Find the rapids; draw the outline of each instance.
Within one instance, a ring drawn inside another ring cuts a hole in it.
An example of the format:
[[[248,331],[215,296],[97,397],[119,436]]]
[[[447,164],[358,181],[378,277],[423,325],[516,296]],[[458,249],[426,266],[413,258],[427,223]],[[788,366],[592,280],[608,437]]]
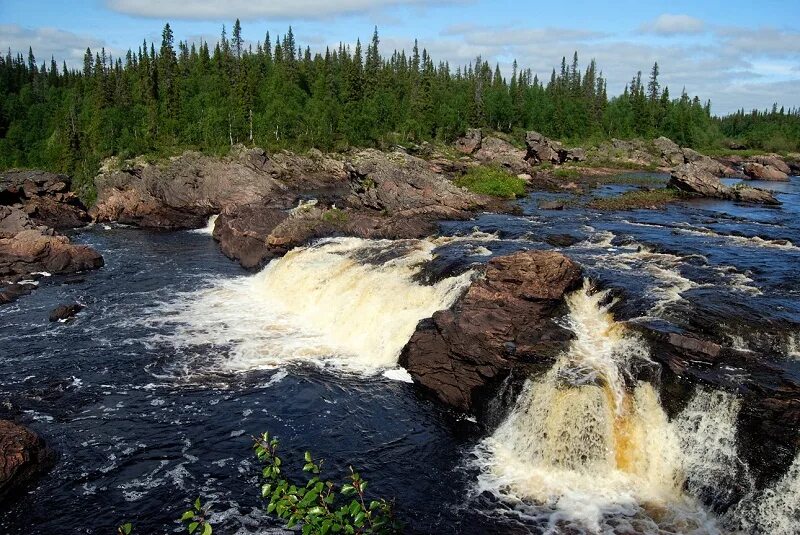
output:
[[[795,451],[765,451],[783,462],[781,472],[762,478],[742,450],[742,419],[746,406],[736,387],[748,376],[738,368],[713,370],[730,386],[726,391],[696,385],[684,404],[675,408],[661,387],[658,357],[634,328],[639,324],[697,331],[764,361],[786,381],[800,382],[797,336],[800,330],[800,178],[776,186],[782,208],[744,207],[721,201],[691,201],[660,209],[610,213],[572,207],[559,211],[538,210],[540,201],[562,198],[558,193],[535,193],[520,202],[522,215],[481,214],[471,221],[443,222],[440,238],[394,242],[336,238],[293,251],[256,274],[246,273],[223,256],[209,236],[213,222],[199,232],[153,233],[114,225],[88,227],[73,237],[102,251],[107,266],[95,273],[47,277],[34,293],[0,309],[0,402],[48,439],[61,454],[58,465],[36,488],[0,512],[0,533],[50,534],[69,526],[74,533],[112,532],[120,522],[132,520],[142,533],[161,532],[198,494],[212,502],[216,532],[244,534],[273,530],[281,524],[261,513],[249,436],[267,430],[280,437],[287,458],[308,449],[325,459],[332,478],[340,477],[349,463],[359,468],[377,494],[394,497],[409,533],[679,533],[794,534],[800,522],[800,459]],[[497,403],[496,428],[484,430],[468,415],[454,415],[418,395],[396,358],[419,320],[452,304],[490,257],[530,248],[562,250],[584,266],[588,277],[609,291],[577,291],[569,297],[569,313],[561,321],[576,337],[550,370],[521,381],[521,391],[509,408]],[[72,323],[48,323],[48,312],[60,303],[77,301],[87,306]],[[570,235],[574,245],[558,247],[549,235]],[[617,194],[628,186],[602,186],[594,194]]]

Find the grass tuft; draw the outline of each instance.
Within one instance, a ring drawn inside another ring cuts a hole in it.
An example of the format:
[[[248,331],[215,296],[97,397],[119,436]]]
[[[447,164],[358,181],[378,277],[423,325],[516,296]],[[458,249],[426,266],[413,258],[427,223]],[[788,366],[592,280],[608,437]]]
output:
[[[674,189],[668,188],[661,188],[663,189],[629,191],[617,196],[604,198],[596,198],[589,202],[587,206],[592,209],[605,210],[630,210],[644,208],[661,207],[671,202],[677,201],[686,197],[686,194]]]
[[[514,198],[523,196],[526,192],[525,187],[526,183],[525,180],[512,175],[498,168],[485,166],[473,167],[463,176],[456,179],[455,184],[478,194],[487,195],[504,198]]]

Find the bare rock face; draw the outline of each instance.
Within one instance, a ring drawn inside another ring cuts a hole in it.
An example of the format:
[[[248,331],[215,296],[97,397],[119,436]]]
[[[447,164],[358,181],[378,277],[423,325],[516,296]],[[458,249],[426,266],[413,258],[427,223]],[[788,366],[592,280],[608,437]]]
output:
[[[430,207],[441,207],[458,211],[467,211],[476,209],[483,203],[478,197],[457,187],[444,176],[433,172],[425,160],[402,153],[386,153],[375,150],[365,150],[357,154],[347,166],[352,194],[351,204],[386,212],[392,214],[406,210]]]
[[[492,259],[487,266],[484,278],[475,281],[451,310],[436,312],[431,319],[421,320],[414,334],[401,353],[400,364],[408,370],[415,382],[442,402],[458,410],[472,413],[481,411],[487,402],[493,398],[500,383],[516,368],[524,369],[531,364],[547,362],[567,347],[572,335],[555,321],[565,313],[564,295],[580,286],[582,278],[579,266],[558,252],[528,251]]]
[[[730,187],[723,185],[716,176],[696,164],[688,163],[677,167],[672,172],[669,182],[669,186],[686,192],[708,197],[772,205],[777,205],[781,203],[769,192],[749,187]]]
[[[703,155],[692,149],[684,147],[681,151],[684,157],[685,163],[690,163],[710,174],[719,177],[733,177],[739,175],[734,169],[710,157]]]
[[[483,137],[481,129],[468,129],[464,137],[460,138],[456,141],[456,149],[467,155],[471,155],[478,151],[481,147]]]
[[[767,167],[771,167],[787,175],[791,174],[792,172],[791,166],[786,162],[777,154],[756,156],[750,159],[751,161]]]
[[[7,420],[0,420],[0,503],[34,481],[41,474],[53,465],[54,455],[47,448],[43,440],[34,432],[24,427]]]
[[[236,147],[229,157],[223,159],[204,156],[195,152],[187,152],[160,165],[137,162],[123,162],[118,170],[104,170],[95,179],[99,199],[91,212],[98,221],[117,221],[144,227],[173,229],[202,227],[210,214],[219,213],[232,206],[242,206],[267,200],[283,205],[290,205],[294,200],[294,191],[301,188],[307,191],[346,188],[347,184],[343,163],[326,157],[317,151],[305,157],[286,152],[268,155],[263,150]]]
[[[586,151],[581,148],[566,148],[559,142],[551,140],[539,133],[534,131],[526,132],[525,142],[526,141],[527,152],[525,158],[532,164],[548,163],[555,164],[561,164],[568,161],[581,162],[587,159]]]
[[[520,174],[530,172],[530,165],[525,159],[526,155],[525,151],[517,148],[510,143],[497,137],[487,137],[482,140],[481,148],[473,155],[475,159],[485,164],[497,166],[503,168],[511,174]]]
[[[788,173],[790,170],[788,166],[782,163],[787,172],[785,172],[779,168],[772,165],[768,165],[758,162],[746,162],[743,168],[745,175],[749,178],[754,180],[775,181],[788,181],[789,177]]]
[[[675,166],[685,163],[684,156],[679,145],[666,137],[662,136],[653,141],[654,146],[660,153],[662,159],[662,163],[667,166]]]
[[[47,226],[58,230],[83,226],[87,224],[91,219],[78,197],[73,192],[69,191],[71,182],[69,176],[42,171],[8,171],[0,174],[0,205],[12,205],[20,207],[36,224]]]
[[[37,225],[20,208],[0,206],[0,303],[7,303],[30,291],[29,285],[17,284],[24,280],[31,279],[30,275],[38,272],[67,273],[99,268],[103,265],[103,257],[87,245],[73,245],[66,236],[57,235],[52,229]]]

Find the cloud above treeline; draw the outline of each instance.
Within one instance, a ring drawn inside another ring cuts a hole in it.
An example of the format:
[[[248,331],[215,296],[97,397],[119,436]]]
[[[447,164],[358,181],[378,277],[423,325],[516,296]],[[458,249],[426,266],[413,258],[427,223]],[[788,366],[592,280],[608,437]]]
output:
[[[19,52],[24,54],[27,62],[27,51],[32,47],[38,66],[44,61],[49,65],[51,57],[55,59],[60,68],[63,61],[71,68],[82,64],[87,47],[97,51],[104,47],[108,53],[114,52],[107,47],[104,40],[88,35],[82,35],[60,29],[44,27],[34,28],[25,28],[15,24],[0,24],[0,45],[2,45],[4,55],[10,49],[13,55]]]
[[[275,19],[323,19],[337,16],[358,14],[379,9],[406,6],[423,7],[427,6],[466,3],[466,0],[277,0],[196,0],[189,3],[184,0],[106,0],[106,5],[112,10],[129,15],[152,18],[180,20],[229,20],[234,13],[240,20]]]
[[[688,15],[678,14],[662,14],[653,21],[643,24],[640,28],[641,31],[661,35],[671,35],[694,34],[702,33],[706,27],[705,23],[701,20]]]

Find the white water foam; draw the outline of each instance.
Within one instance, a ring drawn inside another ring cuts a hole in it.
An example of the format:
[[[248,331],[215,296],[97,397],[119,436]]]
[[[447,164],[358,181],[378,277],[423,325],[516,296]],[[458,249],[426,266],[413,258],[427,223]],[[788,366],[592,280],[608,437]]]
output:
[[[213,233],[218,215],[216,214],[210,216],[205,227],[191,230],[188,232],[199,234],[209,235],[213,235]]]
[[[731,465],[735,467],[735,421],[739,406],[735,398],[725,394],[699,392],[682,417],[669,423],[654,386],[642,381],[627,387],[623,378],[634,363],[650,360],[645,342],[614,321],[607,307],[599,307],[605,295],[588,296],[585,290],[573,294],[568,301],[570,308],[569,325],[577,337],[545,377],[527,381],[514,409],[500,427],[476,448],[476,463],[481,471],[475,493],[488,492],[513,508],[523,519],[541,526],[543,533],[693,533],[697,534],[722,533],[713,515],[706,511],[694,494],[701,491],[700,484],[712,475],[727,475]]]
[[[211,365],[212,371],[233,372],[272,368],[293,359],[302,359],[329,364],[354,372],[373,373],[396,367],[399,353],[411,336],[419,320],[451,306],[471,282],[473,274],[469,272],[428,285],[415,281],[424,264],[432,258],[436,244],[426,240],[391,241],[338,238],[321,241],[311,246],[292,250],[285,257],[272,261],[260,274],[218,281],[205,289],[180,295],[159,308],[149,322],[170,327],[173,333],[155,340],[174,344],[177,348],[210,347],[220,355]]]
[[[729,512],[727,519],[733,531],[743,534],[796,535],[800,530],[800,453],[783,477],[771,486],[759,492],[755,492],[740,502],[736,508]]]

